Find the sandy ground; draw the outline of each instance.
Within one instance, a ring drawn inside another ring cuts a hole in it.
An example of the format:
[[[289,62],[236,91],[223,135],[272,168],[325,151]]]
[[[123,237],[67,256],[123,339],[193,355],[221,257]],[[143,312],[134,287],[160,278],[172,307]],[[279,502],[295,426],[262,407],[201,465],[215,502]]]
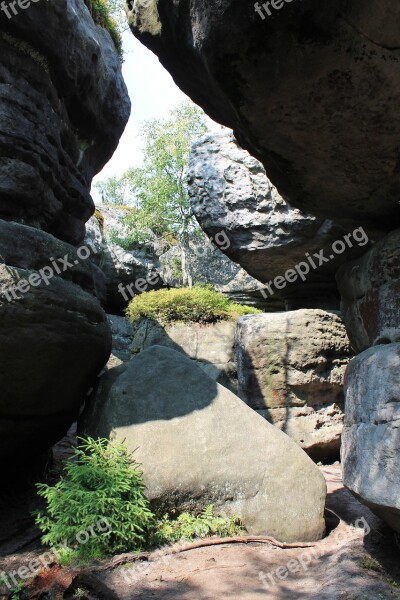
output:
[[[332,532],[312,548],[280,549],[268,545],[254,544],[250,545],[238,544],[199,549],[142,564],[122,567],[106,573],[102,578],[121,600],[208,600],[231,598],[242,600],[273,599],[370,600],[393,599],[400,600],[400,552],[392,533],[348,492],[342,487],[340,466],[323,467],[328,486],[328,507],[338,515],[340,519],[329,519]]]
[[[114,568],[99,565],[79,571],[54,566],[29,583],[27,590],[16,598],[103,600],[211,600],[231,598],[239,600],[302,599],[341,600],[400,600],[400,550],[393,533],[366,508],[357,501],[342,485],[340,465],[321,467],[328,484],[327,521],[330,534],[312,547],[283,549],[260,543],[211,546],[139,562],[128,563]],[[8,572],[28,563],[44,551],[40,544],[39,533],[32,523],[29,512],[38,506],[34,493],[14,493],[8,492],[0,506],[0,571]],[[74,440],[73,433],[57,447],[53,476],[57,477],[63,457],[69,454]],[[4,585],[0,587],[0,600],[11,599],[10,591]]]

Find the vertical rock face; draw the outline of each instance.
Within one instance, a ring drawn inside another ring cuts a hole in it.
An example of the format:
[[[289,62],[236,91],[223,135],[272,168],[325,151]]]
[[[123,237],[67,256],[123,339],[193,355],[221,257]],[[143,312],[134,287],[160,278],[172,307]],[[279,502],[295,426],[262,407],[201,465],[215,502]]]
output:
[[[245,316],[238,320],[236,335],[236,346],[238,369],[239,395],[248,404],[268,420],[293,438],[313,459],[326,461],[338,458],[343,421],[344,404],[343,385],[344,373],[352,354],[343,323],[337,313],[318,310],[299,310],[291,312]]]
[[[152,346],[162,346],[171,348],[186,355],[197,363],[208,376],[235,393],[237,392],[237,370],[235,350],[235,335],[236,323],[232,321],[223,321],[210,324],[188,323],[173,323],[163,326],[157,322],[147,319],[143,319],[134,325],[134,334],[131,345],[131,353],[136,354]]]
[[[342,311],[352,345],[360,353],[350,365],[346,374],[346,412],[342,451],[345,485],[377,514],[400,533],[400,399],[399,395],[400,337],[400,233],[397,229],[376,244],[361,259],[355,260],[342,267],[337,274],[338,285],[342,295]]]
[[[359,249],[353,239],[352,246],[346,245],[344,252],[338,253],[333,249],[335,242],[344,239],[345,232],[329,220],[323,221],[292,207],[283,199],[267,177],[263,165],[241,148],[231,133],[208,135],[193,146],[188,172],[189,193],[194,214],[204,231],[213,239],[223,234],[228,240],[223,250],[225,254],[238,263],[251,275],[260,281],[271,285],[271,290],[265,289],[265,295],[270,307],[282,309],[286,306],[290,308],[339,308],[339,298],[334,275],[341,263]],[[278,288],[271,284],[275,278],[282,278],[289,269],[293,274]],[[301,269],[307,270],[306,276],[301,276],[292,269],[301,263]],[[308,257],[314,260],[314,266],[309,262]],[[321,250],[324,258],[321,264]]]
[[[0,16],[0,255],[0,455],[4,468],[33,459],[64,435],[77,415],[98,373],[107,361],[111,346],[111,332],[100,302],[105,300],[105,281],[103,272],[89,260],[91,248],[75,248],[83,239],[86,221],[94,211],[90,190],[92,178],[112,155],[129,116],[130,104],[115,48],[108,32],[95,24],[83,0],[59,0],[55,2],[37,2],[23,9],[17,3],[17,14],[9,20],[3,11]]]
[[[84,224],[94,211],[93,203],[89,193],[92,178],[110,158],[124,129],[130,110],[130,103],[120,69],[119,59],[108,32],[95,24],[83,0],[62,0],[55,2],[41,1],[18,13],[10,21],[2,11],[0,17],[0,109],[1,119],[0,142],[0,218],[13,220],[40,228],[64,240],[74,244],[81,242],[85,232]]]
[[[338,286],[342,297],[342,311],[347,330],[352,344],[356,351],[361,352],[373,345],[400,341],[400,230],[396,230],[379,242],[364,256],[345,265],[340,269],[337,275]]]
[[[264,18],[255,12],[254,2],[237,2],[230,0],[158,0],[157,4],[137,2],[132,5],[156,6],[157,28],[145,25],[151,10],[142,8],[142,18],[131,20],[133,33],[158,56],[180,87],[218,121],[233,129],[241,144],[264,163],[268,176],[286,200],[294,206],[317,216],[334,220],[346,228],[362,225],[377,235],[391,230],[400,221],[398,151],[400,131],[397,109],[400,99],[400,77],[398,63],[400,5],[394,0],[339,0],[323,5],[317,0],[306,0],[278,3],[281,9],[263,13]]]
[[[344,483],[365,504],[392,527],[400,533],[400,387],[400,343],[370,348],[355,358],[350,365],[346,374],[346,412],[342,451],[342,458],[344,466]]]

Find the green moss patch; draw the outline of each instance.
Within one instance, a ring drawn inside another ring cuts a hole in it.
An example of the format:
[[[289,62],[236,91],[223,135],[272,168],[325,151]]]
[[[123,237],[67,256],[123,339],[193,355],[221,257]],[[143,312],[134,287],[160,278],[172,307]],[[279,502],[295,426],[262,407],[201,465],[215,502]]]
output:
[[[176,321],[187,322],[211,323],[215,321],[237,319],[244,314],[255,314],[263,312],[255,308],[230,302],[224,295],[216,291],[210,286],[194,286],[196,287],[145,292],[133,298],[126,311],[127,317],[132,323],[144,318],[153,319],[163,324]]]

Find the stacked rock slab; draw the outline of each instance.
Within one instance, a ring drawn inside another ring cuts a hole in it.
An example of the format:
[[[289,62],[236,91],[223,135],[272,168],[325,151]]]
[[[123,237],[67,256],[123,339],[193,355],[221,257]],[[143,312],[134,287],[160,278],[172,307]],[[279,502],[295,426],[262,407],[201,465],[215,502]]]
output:
[[[90,190],[92,178],[112,156],[129,115],[130,103],[122,77],[119,58],[109,34],[94,22],[83,0],[61,0],[57,2],[32,3],[28,10],[20,10],[10,21],[2,11],[0,17],[0,291],[0,455],[3,469],[22,463],[26,464],[62,437],[78,414],[87,394],[110,354],[111,334],[101,303],[105,298],[105,274],[88,259],[91,250],[78,248],[84,237],[86,221],[94,211]]]
[[[193,361],[172,349],[155,346],[142,352],[128,363],[112,369],[101,377],[97,391],[87,407],[80,424],[81,433],[125,441],[141,466],[148,496],[158,509],[164,511],[199,511],[208,504],[213,503],[217,512],[240,515],[249,533],[268,534],[285,541],[312,541],[320,538],[324,531],[323,515],[326,490],[324,478],[312,461],[290,438],[268,423],[248,407],[235,395],[214,381]]]
[[[295,440],[314,460],[329,461],[339,458],[344,408],[343,382],[345,369],[351,359],[352,353],[343,323],[338,313],[319,310],[300,310],[291,312],[245,316],[239,319],[236,332],[236,347],[238,368],[239,396],[252,408]]]
[[[350,338],[355,348],[361,353],[351,364],[346,374],[346,412],[342,451],[345,485],[375,512],[400,533],[400,377],[400,231],[396,230],[378,243],[361,259],[351,262],[340,270],[337,277],[339,288],[342,294],[342,310]]]

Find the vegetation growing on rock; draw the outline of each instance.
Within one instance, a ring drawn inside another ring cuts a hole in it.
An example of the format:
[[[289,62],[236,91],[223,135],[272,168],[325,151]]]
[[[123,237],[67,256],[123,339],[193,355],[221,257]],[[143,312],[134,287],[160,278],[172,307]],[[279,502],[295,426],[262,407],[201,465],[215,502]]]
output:
[[[199,516],[186,513],[181,514],[176,520],[172,520],[166,515],[161,518],[151,511],[150,504],[145,495],[145,487],[138,464],[133,460],[125,444],[102,439],[95,440],[89,437],[82,440],[75,452],[74,459],[67,464],[65,476],[54,486],[43,484],[37,485],[39,495],[45,499],[47,505],[45,511],[36,515],[36,523],[44,534],[42,542],[54,548],[60,562],[67,564],[76,559],[84,562],[93,559],[100,559],[121,552],[136,551],[159,544],[172,543],[179,540],[187,540],[215,535],[222,536],[237,535],[244,531],[238,515],[225,518],[214,515],[213,505],[207,506]],[[107,524],[96,530],[96,523]]]
[[[112,14],[115,9],[115,2],[112,0],[85,0],[85,3],[89,10],[95,23],[99,25],[108,31],[112,39],[118,54],[122,58],[123,53],[122,44],[122,38],[116,21]]]
[[[237,319],[244,314],[255,314],[263,312],[256,308],[231,302],[222,294],[214,290],[210,285],[199,285],[191,288],[184,288],[144,292],[133,299],[127,308],[126,315],[131,322],[135,322],[143,318],[153,319],[161,323],[165,323],[177,321],[188,322],[210,323],[222,320]]]

